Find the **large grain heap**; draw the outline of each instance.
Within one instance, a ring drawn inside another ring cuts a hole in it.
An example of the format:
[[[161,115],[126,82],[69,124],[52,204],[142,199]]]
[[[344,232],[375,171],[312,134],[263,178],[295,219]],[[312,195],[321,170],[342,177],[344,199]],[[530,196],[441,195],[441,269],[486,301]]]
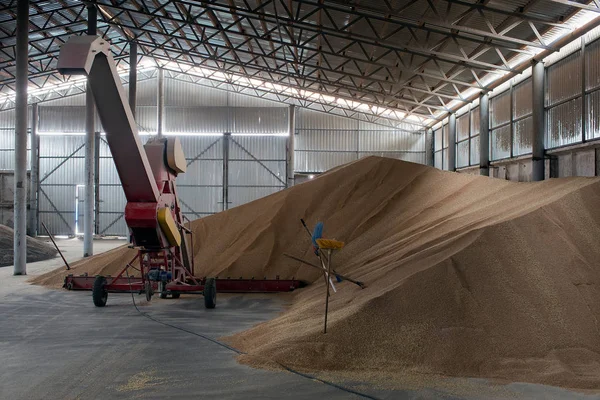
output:
[[[597,387],[600,383],[600,339],[598,321],[600,317],[600,246],[600,180],[587,178],[564,179],[525,184],[444,172],[425,166],[371,156],[336,169],[316,179],[234,209],[194,222],[196,265],[202,266],[202,275],[226,277],[293,277],[313,282],[308,288],[298,291],[290,308],[277,318],[228,339],[232,344],[253,355],[273,359],[297,369],[396,373],[411,372],[497,378],[581,387]],[[365,290],[343,282],[331,299],[328,332],[322,335],[323,283],[317,272],[281,256],[285,252],[315,261],[299,218],[305,218],[310,225],[323,220],[325,236],[346,242],[346,247],[335,257],[339,272],[368,283]],[[133,256],[132,250],[123,248],[74,265],[72,273],[115,273]],[[61,270],[38,278],[35,283],[59,286],[65,273]]]
[[[34,262],[46,260],[55,257],[57,253],[56,249],[51,245],[35,238],[27,237],[27,254],[26,258],[27,262]],[[14,233],[13,229],[4,225],[0,225],[0,267],[13,265],[13,259]]]

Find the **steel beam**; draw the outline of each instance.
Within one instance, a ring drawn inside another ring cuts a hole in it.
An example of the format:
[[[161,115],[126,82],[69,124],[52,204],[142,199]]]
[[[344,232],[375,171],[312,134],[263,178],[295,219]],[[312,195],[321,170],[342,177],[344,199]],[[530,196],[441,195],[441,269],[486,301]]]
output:
[[[545,153],[544,145],[545,127],[545,120],[544,95],[545,91],[544,84],[544,66],[542,61],[534,64],[532,68],[532,123],[533,127],[532,132],[532,181],[540,181],[545,179],[545,161],[544,157]]]
[[[137,43],[133,41],[130,41],[129,46],[130,53],[129,54],[129,84],[128,88],[129,90],[129,103],[133,117],[136,118],[136,105],[137,83],[137,62],[138,52]]]
[[[287,170],[287,188],[294,186],[294,182],[295,146],[295,133],[296,109],[294,105],[290,105],[288,109],[288,129],[287,150],[287,158],[286,162]]]
[[[449,115],[448,130],[448,171],[456,171],[456,114],[453,113]]]
[[[94,185],[95,181],[94,175],[95,157],[95,107],[93,94],[88,80],[86,91],[86,127],[85,150],[85,161],[84,168],[85,184],[83,222],[83,257],[88,257],[93,255],[94,217],[95,191]],[[94,4],[87,4],[88,22],[87,34],[93,36],[97,34],[97,10]]]
[[[480,97],[479,114],[480,112],[480,144],[479,148],[480,160],[480,175],[489,176],[489,94],[482,94]]]
[[[37,135],[38,129],[38,103],[32,104],[30,140],[30,177],[29,200],[28,229],[28,235],[33,237],[37,236],[38,220],[38,197],[39,175],[39,136]]]
[[[229,149],[230,145],[231,133],[227,132],[223,134],[223,186],[222,191],[223,203],[222,210],[224,211],[228,209],[229,199],[229,163]]]
[[[164,118],[164,70],[161,68],[158,69],[157,86],[157,136],[161,138],[163,134]]]
[[[27,245],[26,241],[27,209],[27,122],[28,59],[29,10],[29,0],[19,0],[17,4],[16,44],[16,94],[15,147],[14,194],[14,275],[26,275],[26,265]]]

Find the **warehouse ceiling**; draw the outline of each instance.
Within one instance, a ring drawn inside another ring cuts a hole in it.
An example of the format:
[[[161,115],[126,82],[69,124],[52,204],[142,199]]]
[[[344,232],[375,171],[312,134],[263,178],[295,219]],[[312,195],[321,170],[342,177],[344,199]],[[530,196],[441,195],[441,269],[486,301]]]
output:
[[[567,34],[573,40],[581,26],[596,24],[600,13],[600,1],[542,0],[302,0],[218,0],[214,1],[98,0],[98,33],[110,39],[115,57],[125,70],[130,41],[138,42],[142,65],[147,66],[153,63],[176,72],[186,72],[212,79],[284,93],[289,96],[429,126],[465,104],[482,92],[520,72],[529,60],[540,53],[559,50],[552,44]],[[65,79],[55,69],[60,46],[69,36],[85,34],[87,11],[83,2],[74,0],[30,0],[30,23],[29,73],[32,89],[65,83]],[[0,5],[0,94],[14,94],[15,60],[16,0],[1,0]]]

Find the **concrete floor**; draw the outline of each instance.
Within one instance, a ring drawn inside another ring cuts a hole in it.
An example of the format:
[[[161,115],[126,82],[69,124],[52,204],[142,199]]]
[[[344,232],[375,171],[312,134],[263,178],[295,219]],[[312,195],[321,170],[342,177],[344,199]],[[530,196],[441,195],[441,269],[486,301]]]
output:
[[[110,294],[106,308],[94,308],[89,292],[56,291],[26,284],[26,277],[12,277],[12,266],[0,270],[0,399],[159,399],[170,398],[181,399],[206,397],[217,399],[341,399],[364,398],[314,380],[287,372],[275,372],[255,369],[238,364],[234,352],[210,340],[233,333],[274,317],[283,306],[279,297],[259,295],[219,295],[216,310],[205,310],[201,297],[183,297],[179,299],[153,300],[149,305],[139,296],[135,296],[141,311],[160,321],[190,331],[184,331],[152,321],[136,311],[129,295]],[[456,395],[440,388],[401,391],[381,390],[360,382],[335,382],[376,399],[475,399],[482,398],[581,399],[600,398],[550,387],[526,384],[492,385],[482,380],[470,380],[470,390]],[[73,261],[80,257],[82,245],[77,238],[58,242],[68,260]],[[58,258],[28,265],[28,274],[36,275],[60,266],[63,262]],[[105,251],[123,243],[118,241],[95,241],[95,252]]]

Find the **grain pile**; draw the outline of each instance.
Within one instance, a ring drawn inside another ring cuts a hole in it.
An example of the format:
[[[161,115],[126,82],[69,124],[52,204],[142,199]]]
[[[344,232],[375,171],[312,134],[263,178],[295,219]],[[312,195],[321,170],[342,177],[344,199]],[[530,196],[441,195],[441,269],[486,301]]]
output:
[[[227,277],[293,277],[315,283],[297,292],[291,307],[277,318],[229,338],[230,343],[253,355],[250,360],[272,359],[301,370],[361,372],[365,374],[416,373],[507,379],[583,388],[600,388],[600,338],[598,322],[600,315],[600,248],[596,242],[600,234],[600,180],[587,178],[572,178],[525,184],[444,172],[425,166],[371,156],[328,172],[316,179],[234,209],[194,222],[196,236],[195,259],[205,275]],[[328,333],[322,336],[323,283],[316,271],[282,257],[283,251],[315,261],[299,219],[304,217],[310,225],[323,220],[325,236],[347,242],[344,249],[335,260],[339,272],[368,283],[367,290],[343,282],[331,299]],[[129,256],[128,249],[117,249],[103,262],[87,261],[76,265],[74,273],[118,270]],[[40,278],[37,283],[52,285],[63,271]]]
[[[56,256],[57,252],[52,245],[31,237],[27,237],[27,262],[33,262],[46,260]],[[9,227],[0,224],[0,267],[10,266],[13,265],[14,230]]]

